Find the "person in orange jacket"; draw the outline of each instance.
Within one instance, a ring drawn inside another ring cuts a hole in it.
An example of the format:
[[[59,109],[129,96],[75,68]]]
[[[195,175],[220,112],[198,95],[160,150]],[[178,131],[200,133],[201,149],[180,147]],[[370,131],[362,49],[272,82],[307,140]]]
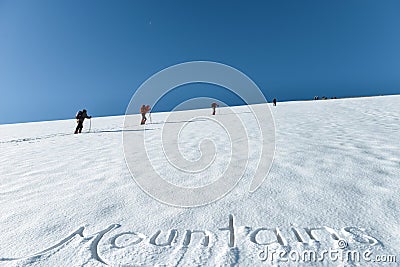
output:
[[[145,124],[146,120],[147,122],[146,113],[150,111],[151,109],[150,105],[147,105],[147,106],[143,104],[140,109],[140,112],[142,116],[141,125]]]

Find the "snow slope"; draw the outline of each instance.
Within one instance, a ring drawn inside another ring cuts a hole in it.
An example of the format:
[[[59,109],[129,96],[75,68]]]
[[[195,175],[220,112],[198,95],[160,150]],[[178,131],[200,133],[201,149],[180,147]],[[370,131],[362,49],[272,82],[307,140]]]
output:
[[[341,252],[371,250],[372,258],[377,255],[397,255],[397,263],[385,263],[384,266],[397,266],[400,261],[400,112],[400,96],[278,103],[278,107],[271,107],[276,124],[276,148],[274,161],[268,177],[254,194],[248,192],[252,166],[235,188],[223,198],[208,205],[194,208],[177,208],[160,203],[142,191],[134,181],[125,162],[122,138],[124,116],[94,118],[91,133],[73,135],[75,120],[5,125],[0,125],[0,241],[0,266],[135,266],[140,265],[195,266],[199,265],[216,266],[298,266],[376,266],[376,263],[353,259],[349,262],[325,258],[322,262],[285,262],[277,259],[261,261],[267,249],[283,250],[294,257],[308,250],[323,254],[324,250],[335,249]],[[192,121],[179,139],[181,153],[189,160],[196,160],[200,153],[196,147],[212,121]],[[223,172],[229,150],[229,136],[216,132],[206,138],[215,138],[218,153],[222,153],[214,162],[213,172]],[[165,162],[155,160],[153,164],[158,171],[170,174],[170,182],[190,186],[212,182],[212,177],[199,175],[190,180],[183,180],[178,174],[168,170]],[[145,127],[150,136],[161,131],[168,113],[152,114],[153,123]],[[168,126],[180,128],[186,123],[175,113],[177,120]],[[142,131],[144,127],[137,125],[133,130]],[[210,111],[198,110],[206,116]],[[235,107],[241,114],[244,107]],[[223,108],[217,116],[224,116]],[[257,143],[253,141],[252,146],[256,150]],[[141,169],[143,176],[149,170]]]

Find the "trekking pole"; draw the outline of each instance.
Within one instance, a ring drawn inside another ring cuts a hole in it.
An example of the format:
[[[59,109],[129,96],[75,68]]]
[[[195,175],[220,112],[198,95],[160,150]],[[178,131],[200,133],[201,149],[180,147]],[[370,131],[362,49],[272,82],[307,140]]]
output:
[[[91,128],[91,124],[92,126],[91,122],[91,118],[89,119],[90,123],[89,132],[90,134]]]

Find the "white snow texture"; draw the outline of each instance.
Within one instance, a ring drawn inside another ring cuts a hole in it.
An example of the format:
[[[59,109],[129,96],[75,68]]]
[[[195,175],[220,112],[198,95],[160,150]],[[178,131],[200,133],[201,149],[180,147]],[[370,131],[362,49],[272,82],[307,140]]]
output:
[[[271,106],[276,128],[276,148],[274,160],[268,176],[254,193],[250,193],[249,188],[256,166],[250,161],[242,178],[234,188],[222,198],[210,204],[193,208],[184,208],[169,206],[154,199],[141,189],[132,177],[125,161],[122,137],[124,116],[94,118],[91,132],[87,133],[88,121],[81,135],[74,135],[75,120],[0,125],[0,266],[265,266],[398,266],[400,259],[400,96],[362,98],[278,103],[276,107]],[[193,174],[190,179],[184,178],[164,160],[158,160],[158,142],[151,143],[152,135],[160,134],[168,113],[152,113],[152,123],[145,126],[150,143],[148,152],[154,169],[140,168],[143,159],[137,158],[138,176],[157,170],[171,183],[189,187],[207,184],[226,169],[230,152],[229,135],[215,127],[211,120],[180,121],[176,111],[175,122],[167,125],[179,129],[186,123],[178,139],[178,153],[189,162],[197,161],[204,154],[217,155],[210,166],[211,174]],[[309,250],[321,255],[328,249],[337,249],[340,253],[370,250],[372,260],[378,255],[397,255],[397,263],[378,263],[361,258],[346,260],[324,258],[320,261],[288,259]],[[257,157],[257,134],[253,135],[249,125],[250,157]],[[264,259],[266,249],[287,252],[279,257]],[[132,134],[140,134],[144,129],[137,114],[138,125],[132,127]],[[198,146],[203,138],[211,139],[214,145]],[[211,117],[210,110],[198,110],[202,115]],[[241,115],[245,107],[233,107]],[[213,117],[224,116],[225,108]],[[346,243],[344,248],[339,240]]]

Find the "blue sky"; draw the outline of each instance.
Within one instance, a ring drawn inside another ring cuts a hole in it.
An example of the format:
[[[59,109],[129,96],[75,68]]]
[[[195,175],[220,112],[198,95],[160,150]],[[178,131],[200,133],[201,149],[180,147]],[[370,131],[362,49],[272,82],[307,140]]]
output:
[[[102,116],[123,114],[135,90],[150,76],[167,67],[178,63],[195,60],[207,60],[225,63],[242,71],[255,81],[270,101],[274,96],[280,100],[311,99],[315,95],[332,97],[375,95],[400,93],[400,1],[341,0],[335,1],[319,0],[231,1],[104,1],[0,0],[0,123],[9,123],[73,118],[77,110],[85,108],[94,116]],[[169,110],[180,100],[178,94],[172,101],[166,100],[158,109]],[[199,86],[192,86],[193,96],[209,95],[211,91]]]

